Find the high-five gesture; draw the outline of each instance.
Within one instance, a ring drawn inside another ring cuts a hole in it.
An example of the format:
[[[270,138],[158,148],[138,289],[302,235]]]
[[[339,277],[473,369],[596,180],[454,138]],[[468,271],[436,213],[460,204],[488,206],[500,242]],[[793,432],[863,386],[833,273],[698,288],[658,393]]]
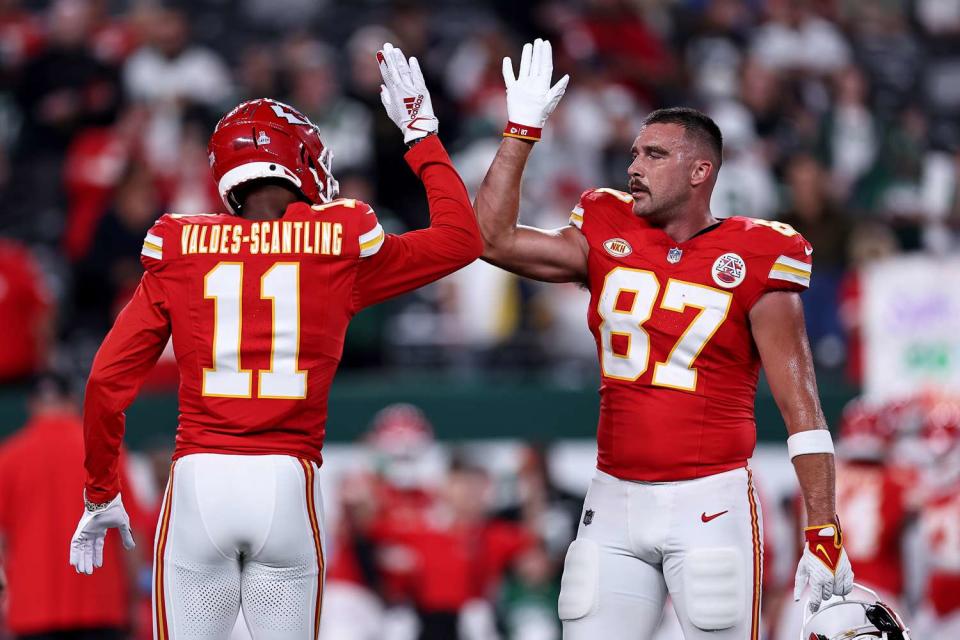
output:
[[[563,95],[569,81],[569,76],[565,75],[551,87],[551,79],[553,71],[552,48],[550,42],[538,38],[532,44],[528,43],[523,46],[518,76],[514,76],[512,59],[504,57],[502,70],[507,94],[508,123],[503,135],[533,141],[540,140],[543,126]]]
[[[386,42],[382,50],[378,51],[377,58],[383,81],[381,88],[381,99],[388,115],[404,134],[404,142],[409,144],[430,134],[435,134],[438,129],[438,121],[434,114],[431,100],[417,59],[413,56],[408,61],[400,49]]]

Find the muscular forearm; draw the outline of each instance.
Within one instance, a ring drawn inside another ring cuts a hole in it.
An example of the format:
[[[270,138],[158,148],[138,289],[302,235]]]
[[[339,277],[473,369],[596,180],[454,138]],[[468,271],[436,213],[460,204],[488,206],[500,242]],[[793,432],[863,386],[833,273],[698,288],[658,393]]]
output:
[[[832,454],[821,453],[815,454],[799,455],[792,460],[801,489],[807,514],[807,521],[806,526],[813,526],[825,524],[832,522],[836,513],[835,496],[835,475],[834,458]]]
[[[525,166],[533,147],[533,143],[505,136],[500,146],[495,158],[480,187],[475,202],[475,207],[484,241],[484,258],[496,259],[498,253],[502,253],[508,249],[516,230],[519,212],[521,181]]]

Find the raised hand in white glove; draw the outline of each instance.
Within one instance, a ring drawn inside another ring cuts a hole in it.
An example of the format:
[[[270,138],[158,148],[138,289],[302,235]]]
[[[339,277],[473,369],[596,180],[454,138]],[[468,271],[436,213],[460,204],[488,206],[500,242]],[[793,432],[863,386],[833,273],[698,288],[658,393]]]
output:
[[[119,494],[103,507],[95,510],[85,509],[70,544],[70,563],[78,573],[92,575],[94,568],[102,567],[105,536],[108,529],[118,528],[124,548],[131,550],[135,545],[129,519]]]
[[[424,78],[417,59],[413,57],[407,60],[400,49],[386,42],[376,55],[383,80],[381,87],[381,99],[388,115],[404,134],[404,142],[408,144],[438,131],[438,119],[435,117],[430,96],[425,84]]]
[[[842,533],[838,522],[805,528],[806,544],[796,572],[794,590],[794,600],[799,601],[805,585],[810,583],[809,610],[816,613],[823,601],[828,599],[833,595],[846,595],[853,589],[854,576],[852,568],[842,543]]]
[[[505,136],[535,141],[540,139],[544,125],[565,92],[570,76],[565,75],[551,87],[550,83],[553,71],[552,48],[549,41],[537,39],[532,44],[528,43],[523,46],[518,76],[514,77],[512,59],[504,57],[502,70],[507,96],[508,124],[504,131]]]

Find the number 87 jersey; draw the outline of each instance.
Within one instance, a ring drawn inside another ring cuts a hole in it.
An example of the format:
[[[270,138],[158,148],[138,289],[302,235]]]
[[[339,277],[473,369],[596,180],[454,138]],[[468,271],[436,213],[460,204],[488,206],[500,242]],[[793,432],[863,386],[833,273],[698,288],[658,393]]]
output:
[[[812,247],[788,224],[738,217],[728,218],[680,243],[632,213],[633,197],[608,188],[584,192],[569,221],[585,235],[589,246],[588,273],[591,300],[587,322],[596,340],[601,369],[598,469],[620,478],[641,481],[673,481],[701,477],[745,466],[754,449],[756,440],[754,404],[760,361],[751,333],[748,312],[761,296],[770,291],[804,291],[810,284]]]

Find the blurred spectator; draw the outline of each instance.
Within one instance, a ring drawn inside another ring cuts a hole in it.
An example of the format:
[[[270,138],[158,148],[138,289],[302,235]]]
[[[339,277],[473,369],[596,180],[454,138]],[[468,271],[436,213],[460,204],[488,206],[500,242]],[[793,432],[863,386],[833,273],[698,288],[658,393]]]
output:
[[[888,120],[916,97],[921,78],[917,71],[923,66],[923,50],[916,34],[911,30],[904,12],[906,4],[897,2],[860,1],[848,3],[851,10],[849,21],[852,28],[855,55],[871,82],[873,107],[880,118]]]
[[[843,276],[838,291],[836,305],[839,309],[840,319],[845,333],[847,354],[845,373],[848,380],[858,385],[862,382],[864,362],[862,338],[862,304],[861,289],[862,275],[871,263],[892,256],[897,250],[896,239],[887,227],[878,223],[857,225],[851,234],[848,247],[848,258],[851,268]]]
[[[843,331],[836,305],[837,296],[846,262],[848,241],[851,223],[837,204],[829,189],[829,182],[825,167],[810,154],[801,153],[790,158],[784,171],[789,197],[786,213],[779,217],[781,221],[790,225],[804,236],[813,246],[817,285],[802,299],[807,314],[807,331],[817,364],[834,367],[841,365],[844,358],[842,337]]]
[[[84,130],[76,137],[68,149],[64,161],[64,177],[68,201],[66,228],[63,240],[63,245],[68,258],[75,263],[86,256],[101,218],[110,206],[116,187],[133,155],[139,152],[140,136],[149,116],[148,110],[143,107],[133,107],[125,110],[114,124],[104,127],[91,127]]]
[[[899,609],[904,593],[902,546],[906,525],[912,514],[908,498],[909,477],[886,463],[894,437],[892,426],[880,408],[870,406],[861,399],[855,399],[846,406],[841,420],[838,447],[837,482],[837,514],[844,526],[844,543],[859,583],[879,592],[881,599]]]
[[[542,545],[533,545],[516,558],[512,569],[501,587],[497,603],[499,616],[502,620],[506,633],[505,640],[560,640],[561,629],[556,610],[559,593],[559,571],[555,561]]]
[[[43,30],[35,15],[22,8],[20,0],[3,0],[0,4],[0,50],[0,86],[10,86],[27,60],[38,53],[44,44]]]
[[[623,0],[589,0],[585,5],[583,13],[578,21],[566,26],[562,39],[569,55],[582,63],[596,65],[611,81],[624,84],[634,89],[646,102],[655,101],[670,91],[675,80],[676,61],[663,39],[644,18],[638,4]]]
[[[832,23],[813,13],[811,0],[767,0],[764,4],[768,19],[756,30],[751,47],[751,54],[768,66],[777,70],[806,72],[814,74],[825,74],[844,66],[850,59],[850,48],[841,31]]]
[[[318,41],[306,40],[289,44],[288,63],[292,71],[290,102],[319,127],[324,145],[334,150],[335,171],[369,169],[372,157],[371,142],[372,116],[365,106],[345,96],[336,77],[336,66],[332,51]]]
[[[879,144],[877,126],[869,107],[866,81],[860,69],[853,65],[839,70],[834,77],[835,103],[822,124],[827,145],[833,192],[845,201],[851,193],[854,186],[874,164]]]
[[[711,213],[720,218],[739,216],[768,219],[776,217],[778,205],[777,188],[772,170],[763,155],[763,151],[758,139],[752,114],[739,103],[729,101],[716,105],[710,112],[723,133],[724,157],[710,203]]]
[[[957,637],[960,629],[960,538],[957,534],[960,517],[960,402],[943,400],[934,405],[925,417],[922,433],[930,455],[926,482],[927,494],[922,510],[921,525],[928,574],[924,598],[925,603],[918,622],[918,635],[931,640],[947,640]]]
[[[238,99],[246,101],[259,98],[276,97],[281,95],[278,63],[276,53],[272,47],[253,43],[242,50],[236,74],[238,83]]]
[[[153,114],[145,134],[147,157],[152,167],[162,172],[170,172],[177,166],[182,130],[182,119],[186,109],[192,106],[206,108],[219,116],[223,106],[230,100],[233,89],[230,72],[217,52],[191,43],[188,17],[180,10],[156,8],[149,22],[144,46],[127,59],[123,72],[127,94],[133,100],[148,105]]]
[[[407,602],[410,591],[410,582],[417,560],[408,538],[425,528],[427,516],[435,501],[436,478],[444,472],[438,463],[432,426],[419,409],[409,404],[393,404],[376,413],[364,441],[370,455],[369,468],[345,476],[341,482],[341,516],[332,536],[333,548],[327,579],[321,638],[333,640],[380,640],[386,632],[387,608]]]
[[[74,324],[90,327],[102,331],[111,326],[114,317],[128,300],[143,274],[140,258],[144,235],[162,212],[158,192],[153,176],[144,163],[134,160],[128,164],[116,190],[113,207],[100,221],[93,236],[90,250],[83,262],[78,265],[76,302],[77,314]]]
[[[65,208],[61,177],[64,153],[77,132],[86,126],[107,124],[115,117],[120,95],[115,70],[97,60],[89,48],[88,41],[92,26],[91,9],[85,0],[59,0],[50,7],[48,14],[48,41],[44,50],[28,61],[21,74],[15,97],[23,120],[11,157],[12,173],[7,191],[2,195],[9,212],[2,224],[18,235],[51,242],[56,241],[62,231]]]
[[[122,554],[117,535],[107,535],[103,566],[92,576],[79,576],[64,559],[64,543],[73,533],[77,513],[82,507],[81,499],[84,479],[82,425],[76,398],[70,391],[64,377],[46,375],[39,378],[29,401],[29,420],[23,428],[0,446],[0,532],[3,538],[8,604],[7,625],[18,638],[40,640],[63,638],[118,640],[125,638],[131,624],[132,587],[127,565],[135,559],[135,554]],[[137,513],[136,502],[125,503],[131,514]],[[141,537],[140,542],[149,548],[149,542]]]
[[[494,624],[491,600],[504,573],[533,541],[530,533],[517,524],[489,519],[490,496],[489,479],[484,469],[455,459],[439,493],[440,499],[421,530],[412,531],[403,538],[415,554],[416,562],[411,581],[411,596],[420,621],[419,640],[438,640],[488,638],[493,634]]]
[[[53,301],[37,263],[28,249],[11,240],[0,239],[0,323],[7,337],[4,346],[0,351],[0,382],[9,382],[26,378],[43,368],[51,351],[53,334]]]
[[[686,66],[690,73],[691,89],[706,101],[734,99],[739,92],[739,72],[744,56],[743,49],[748,38],[752,17],[746,3],[741,0],[707,0],[704,7],[688,6],[690,21],[690,33],[686,35],[682,29],[677,35],[681,37],[690,36],[684,47]]]

